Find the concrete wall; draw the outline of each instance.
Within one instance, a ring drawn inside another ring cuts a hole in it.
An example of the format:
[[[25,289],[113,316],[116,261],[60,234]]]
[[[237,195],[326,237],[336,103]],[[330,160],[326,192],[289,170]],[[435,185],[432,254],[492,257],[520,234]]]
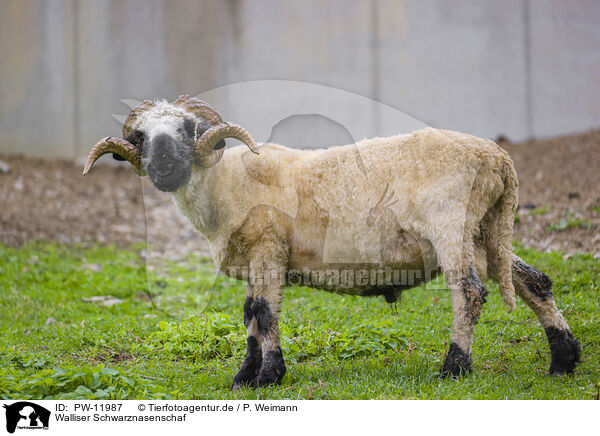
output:
[[[276,113],[286,105],[337,114],[348,124],[367,124],[356,133],[365,135],[404,129],[423,124],[459,130],[493,138],[501,134],[515,140],[572,133],[600,127],[600,2],[593,0],[514,0],[473,2],[468,0],[343,0],[288,2],[269,0],[79,0],[1,0],[0,5],[0,151],[42,156],[82,157],[99,137],[119,134],[120,127],[111,114],[125,114],[128,110],[121,99],[174,98],[183,93],[208,95],[226,117],[257,119],[265,112]],[[402,123],[396,115],[378,103],[334,108],[321,104],[319,94],[300,92],[282,95],[275,92],[249,93],[246,99],[231,94],[236,86],[213,92],[214,88],[245,81],[268,79],[308,82],[332,87],[370,98],[401,111],[416,122]],[[313,128],[327,130],[319,120]],[[266,141],[269,131],[256,136]],[[280,119],[291,115],[286,107]]]

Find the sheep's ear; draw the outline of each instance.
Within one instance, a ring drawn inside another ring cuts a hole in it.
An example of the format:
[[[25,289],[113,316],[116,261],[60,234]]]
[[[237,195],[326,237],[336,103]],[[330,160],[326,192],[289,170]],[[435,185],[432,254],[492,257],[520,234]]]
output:
[[[218,150],[224,148],[226,145],[226,143],[224,139],[222,139],[215,145],[214,150]]]
[[[136,147],[137,147],[140,151],[144,140],[144,133],[138,130],[133,130],[130,135],[126,138],[125,139]],[[114,160],[121,161],[125,161],[128,160],[115,153],[113,153],[112,156]]]

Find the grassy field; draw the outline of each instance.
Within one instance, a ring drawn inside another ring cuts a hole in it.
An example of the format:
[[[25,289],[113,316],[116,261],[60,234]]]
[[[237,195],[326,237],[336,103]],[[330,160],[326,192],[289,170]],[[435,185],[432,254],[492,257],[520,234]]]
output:
[[[0,397],[35,399],[102,398],[246,399],[596,399],[600,389],[600,262],[587,255],[576,255],[564,261],[561,253],[545,254],[516,247],[519,256],[549,274],[555,282],[556,301],[582,345],[582,362],[573,376],[548,377],[549,357],[547,342],[535,316],[522,302],[513,314],[506,313],[495,284],[487,283],[490,294],[475,334],[472,375],[456,379],[444,379],[437,374],[449,344],[451,313],[449,292],[439,289],[416,289],[404,292],[395,312],[382,299],[332,295],[303,288],[285,290],[282,320],[282,346],[288,370],[281,387],[230,391],[231,381],[245,354],[245,332],[242,321],[243,285],[219,280],[215,285],[211,264],[205,259],[195,258],[147,269],[139,246],[126,251],[111,247],[87,247],[40,244],[14,249],[0,245]],[[100,301],[86,300],[95,296],[110,298]]]

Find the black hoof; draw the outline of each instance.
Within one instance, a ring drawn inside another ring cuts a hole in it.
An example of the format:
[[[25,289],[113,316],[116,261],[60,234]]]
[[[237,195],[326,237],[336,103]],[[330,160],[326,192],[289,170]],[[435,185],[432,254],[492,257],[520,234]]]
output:
[[[549,344],[551,353],[550,374],[555,375],[568,374],[573,372],[577,363],[580,362],[580,354],[581,350],[578,342],[569,330],[560,330],[553,327],[549,327],[545,329]]]
[[[278,349],[269,351],[264,358],[262,366],[255,381],[255,387],[263,387],[280,384],[286,372],[286,368],[280,347]]]
[[[260,367],[253,365],[246,365],[246,362],[244,362],[240,370],[234,378],[233,384],[231,388],[233,390],[237,389],[244,386],[254,386],[257,377],[259,372]]]
[[[444,376],[450,376],[455,377],[467,374],[471,372],[471,357],[466,353],[455,343],[451,343],[447,356],[441,370],[441,374]]]
[[[234,378],[234,381],[231,389],[236,389],[245,386],[253,386],[259,373],[262,363],[262,358],[260,349],[258,345],[258,341],[253,336],[249,336],[247,340],[248,347],[247,351],[247,355],[239,371]]]

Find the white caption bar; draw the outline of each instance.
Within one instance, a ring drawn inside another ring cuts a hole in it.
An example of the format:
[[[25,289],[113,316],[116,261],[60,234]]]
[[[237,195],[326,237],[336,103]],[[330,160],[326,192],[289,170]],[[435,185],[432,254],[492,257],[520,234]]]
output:
[[[45,430],[42,435],[116,435],[127,434],[162,435],[168,434],[185,435],[230,435],[283,432],[286,436],[309,432],[316,434],[372,435],[391,430],[398,434],[490,435],[525,434],[563,435],[596,428],[599,402],[589,401],[390,401],[165,401],[16,401],[0,401],[4,408],[2,413],[0,434],[40,435],[33,430]]]

